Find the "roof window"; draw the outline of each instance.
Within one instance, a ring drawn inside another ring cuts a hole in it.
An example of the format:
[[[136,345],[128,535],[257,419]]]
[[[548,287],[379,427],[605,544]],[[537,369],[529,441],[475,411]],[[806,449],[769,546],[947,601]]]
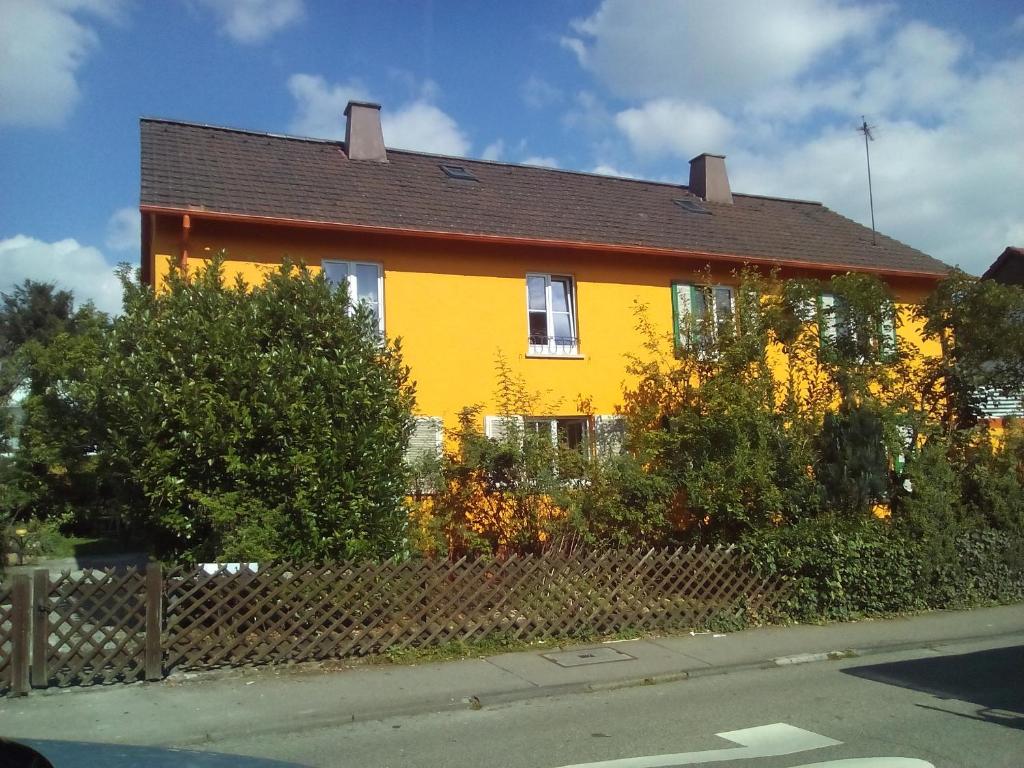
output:
[[[468,170],[463,166],[459,165],[441,164],[439,168],[450,178],[465,181],[478,181],[478,179]]]
[[[688,199],[675,199],[672,201],[685,211],[689,213],[711,215],[711,211],[705,208],[695,201]]]

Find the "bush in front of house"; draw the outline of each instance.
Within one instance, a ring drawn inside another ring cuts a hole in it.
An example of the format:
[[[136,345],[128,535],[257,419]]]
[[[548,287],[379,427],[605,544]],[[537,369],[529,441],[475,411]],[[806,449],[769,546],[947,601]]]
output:
[[[346,291],[333,288],[323,276],[286,262],[255,286],[225,280],[220,257],[186,275],[174,270],[158,292],[141,285],[123,272],[124,310],[107,334],[106,359],[101,371],[99,416],[104,426],[98,453],[131,529],[145,533],[161,557],[190,560],[333,559],[392,556],[405,550],[407,527],[403,499],[407,484],[402,455],[412,427],[413,389],[397,343],[384,341],[370,308],[353,305]]]

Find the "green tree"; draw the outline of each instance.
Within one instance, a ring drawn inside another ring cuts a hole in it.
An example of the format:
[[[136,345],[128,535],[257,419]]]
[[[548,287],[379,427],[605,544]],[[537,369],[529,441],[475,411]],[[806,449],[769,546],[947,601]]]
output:
[[[819,440],[815,472],[824,489],[829,509],[838,512],[858,516],[868,515],[872,506],[887,499],[889,488],[889,461],[883,416],[870,406],[854,406],[845,403],[837,413],[826,414]]]
[[[388,557],[404,551],[407,525],[403,499],[408,484],[402,458],[412,427],[413,388],[397,342],[384,341],[370,307],[354,306],[345,290],[332,287],[324,277],[287,262],[251,289],[240,279],[226,284],[220,256],[191,274],[172,272],[160,292],[138,284],[123,270],[124,310],[108,334],[107,362],[102,373],[101,417],[106,429],[100,453],[132,527],[149,535],[159,555],[195,560],[230,559]]]
[[[108,496],[102,479],[96,448],[102,437],[102,427],[97,414],[98,385],[102,380],[105,338],[110,323],[106,315],[88,304],[75,313],[71,325],[51,336],[30,339],[21,346],[16,356],[27,383],[27,393],[21,404],[23,416],[18,445],[12,460],[12,476],[22,495],[19,514],[69,521],[74,518],[82,520],[104,509]]]
[[[71,291],[57,290],[54,285],[26,280],[9,294],[0,294],[0,393],[8,403],[16,388],[22,391],[17,426],[12,418],[13,408],[4,410],[3,437],[9,448],[15,431],[19,438],[16,449],[2,460],[3,491],[1,503],[12,515],[23,518],[29,515],[67,519],[73,511],[96,506],[101,495],[96,492],[96,433],[94,417],[95,394],[85,382],[87,372],[98,365],[100,345],[109,319],[88,302],[76,309]]]
[[[927,298],[917,313],[925,321],[924,330],[927,337],[941,342],[943,355],[929,362],[926,392],[930,393],[929,404],[948,431],[973,427],[981,417],[986,394],[991,393],[1020,397],[1024,378],[1024,288],[976,278],[956,270]]]
[[[13,410],[9,408],[11,396],[25,381],[25,371],[15,353],[29,340],[36,340],[44,343],[59,332],[71,330],[73,325],[73,295],[67,291],[58,291],[54,284],[25,280],[22,284],[15,286],[10,293],[0,293],[0,399],[4,407],[0,412],[0,448],[7,445],[16,427]]]
[[[0,359],[7,359],[27,341],[34,340],[44,343],[60,332],[72,331],[75,319],[73,296],[71,292],[57,289],[54,284],[25,280],[22,284],[15,287],[11,293],[0,293]]]

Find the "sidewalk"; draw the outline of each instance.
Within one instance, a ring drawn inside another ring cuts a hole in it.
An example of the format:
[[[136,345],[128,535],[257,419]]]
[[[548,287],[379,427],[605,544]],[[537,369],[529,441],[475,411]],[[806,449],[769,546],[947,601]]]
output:
[[[224,675],[87,689],[48,690],[25,697],[0,699],[0,735],[17,738],[49,738],[144,745],[195,745],[250,733],[289,732],[327,725],[467,707],[477,708],[520,699],[597,690],[824,659],[831,653],[860,656],[892,650],[933,647],[965,640],[1004,638],[1024,642],[1024,604],[959,612],[939,612],[904,618],[818,626],[773,627],[728,634],[687,635],[571,646],[561,662],[576,666],[561,666],[545,657],[561,650],[551,648],[424,665],[366,665],[334,671],[267,668],[237,671]],[[603,655],[621,659],[597,664]]]

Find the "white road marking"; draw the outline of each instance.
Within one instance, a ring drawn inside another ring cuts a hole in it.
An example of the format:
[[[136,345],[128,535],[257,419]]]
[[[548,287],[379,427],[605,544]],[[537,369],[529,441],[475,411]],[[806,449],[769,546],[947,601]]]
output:
[[[842,742],[783,723],[774,724],[720,733],[716,736],[741,745],[740,747],[693,752],[625,758],[566,766],[560,768],[661,768],[745,759],[781,756],[822,748],[841,745]],[[898,768],[923,768],[909,765]]]

